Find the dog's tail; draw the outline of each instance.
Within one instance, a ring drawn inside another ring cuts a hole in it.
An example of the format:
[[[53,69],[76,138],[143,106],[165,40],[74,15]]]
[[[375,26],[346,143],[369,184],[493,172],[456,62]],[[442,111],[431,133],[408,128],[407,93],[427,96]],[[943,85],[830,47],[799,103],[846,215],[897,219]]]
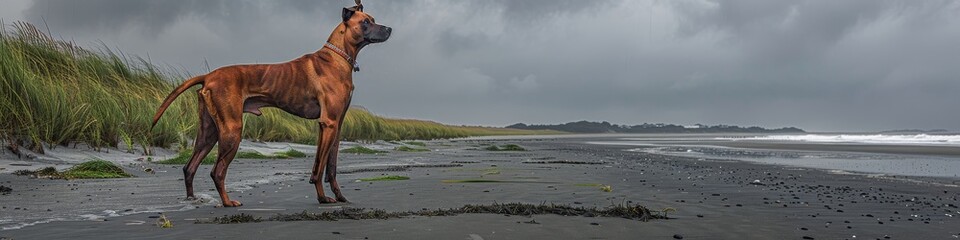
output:
[[[153,124],[152,122],[151,129],[155,126],[165,111],[174,100],[181,94],[192,86],[204,83],[205,77],[203,76],[198,76],[190,79],[184,82],[170,93],[163,102],[159,108],[153,119]]]

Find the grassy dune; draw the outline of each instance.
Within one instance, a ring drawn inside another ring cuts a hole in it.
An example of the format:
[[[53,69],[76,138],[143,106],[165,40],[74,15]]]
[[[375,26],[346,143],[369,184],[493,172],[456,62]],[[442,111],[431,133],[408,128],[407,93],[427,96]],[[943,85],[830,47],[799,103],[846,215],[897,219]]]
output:
[[[138,150],[148,153],[152,146],[168,147],[185,144],[194,137],[197,122],[196,93],[190,90],[173,103],[156,127],[150,128],[152,117],[161,101],[185,77],[165,73],[143,58],[126,56],[110,50],[89,51],[67,42],[55,40],[33,26],[25,23],[4,26],[0,34],[0,137],[12,149],[23,147],[36,151],[72,143],[84,143],[96,148],[112,146],[129,146],[129,151]],[[383,118],[360,108],[353,107],[348,113],[341,137],[346,140],[387,140],[432,139],[490,135],[544,134],[556,132],[530,131],[495,128],[450,126],[428,121]],[[244,138],[265,141],[287,141],[303,143],[316,143],[318,125],[314,120],[301,119],[277,109],[264,109],[262,116],[245,115]]]

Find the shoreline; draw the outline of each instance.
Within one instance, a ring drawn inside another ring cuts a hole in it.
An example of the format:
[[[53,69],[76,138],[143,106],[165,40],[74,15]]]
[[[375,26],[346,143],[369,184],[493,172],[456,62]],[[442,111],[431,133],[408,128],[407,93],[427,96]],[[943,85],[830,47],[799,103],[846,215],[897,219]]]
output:
[[[341,163],[365,170],[372,164],[461,164],[457,167],[406,168],[401,171],[361,171],[339,175],[346,197],[354,202],[346,204],[317,205],[311,185],[305,182],[309,158],[281,160],[237,160],[232,167],[227,182],[233,196],[245,204],[239,208],[216,208],[208,204],[190,210],[164,212],[175,223],[172,229],[154,227],[156,213],[140,213],[92,221],[59,221],[13,230],[0,231],[0,236],[21,239],[71,237],[79,238],[130,237],[218,237],[241,236],[302,237],[320,234],[342,238],[421,238],[425,236],[464,238],[475,234],[481,237],[506,238],[550,237],[620,239],[642,236],[668,238],[676,234],[691,238],[848,238],[852,236],[872,238],[918,236],[948,238],[953,234],[949,229],[959,222],[945,210],[955,211],[960,191],[956,188],[853,175],[836,174],[821,170],[735,161],[701,161],[695,158],[628,152],[629,146],[584,145],[592,138],[543,138],[535,139],[490,140],[463,139],[426,142],[430,152],[392,152],[381,155],[341,154]],[[266,218],[278,213],[323,212],[346,207],[406,211],[459,207],[465,204],[488,204],[497,202],[552,203],[589,207],[604,207],[616,202],[630,202],[654,209],[675,208],[670,220],[639,222],[622,219],[550,216],[505,216],[490,214],[470,214],[446,217],[415,217],[387,220],[343,220],[336,222],[277,222],[222,225],[192,224],[196,220],[243,213]],[[13,194],[4,196],[4,215],[21,213],[10,210],[10,196],[48,191],[53,185],[78,184],[76,194],[60,197],[85,199],[99,187],[116,188],[96,197],[119,202],[132,202],[127,184],[134,182],[157,193],[149,197],[179,203],[183,189],[177,166],[158,167],[162,172],[135,180],[75,181],[36,180],[0,174],[0,182],[28,185],[14,187]],[[484,145],[518,144],[530,150],[521,152],[494,152],[477,150]],[[384,175],[409,176],[410,181],[356,182],[357,179]],[[603,164],[532,164],[523,162],[532,159],[603,162]],[[198,177],[197,190],[209,193],[212,186],[208,178]],[[484,183],[448,183],[444,180],[483,179],[505,181]],[[228,184],[252,180],[251,189],[242,190]],[[612,185],[612,192],[604,192],[595,187],[578,186],[592,184]],[[33,198],[21,195],[21,202]],[[525,224],[533,219],[540,224]],[[545,229],[566,229],[553,232]]]

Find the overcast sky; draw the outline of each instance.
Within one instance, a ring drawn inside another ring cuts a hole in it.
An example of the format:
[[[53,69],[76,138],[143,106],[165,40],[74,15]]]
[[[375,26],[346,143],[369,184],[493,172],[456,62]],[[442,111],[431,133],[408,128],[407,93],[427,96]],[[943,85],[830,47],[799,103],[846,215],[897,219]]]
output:
[[[367,47],[359,57],[362,71],[354,75],[356,89],[353,102],[384,116],[434,120],[451,124],[503,126],[514,123],[558,123],[581,120],[603,120],[627,125],[648,122],[754,125],[769,127],[794,126],[817,131],[902,129],[909,128],[960,130],[960,1],[911,1],[852,0],[784,1],[760,0],[714,1],[459,0],[449,1],[411,0],[365,0],[365,10],[383,24],[394,28],[393,37],[386,43]],[[56,36],[95,49],[100,44],[196,74],[206,72],[206,62],[213,68],[229,64],[283,62],[320,49],[340,18],[341,7],[353,5],[349,0],[3,0],[0,16],[6,24],[21,19],[42,26],[44,21]]]

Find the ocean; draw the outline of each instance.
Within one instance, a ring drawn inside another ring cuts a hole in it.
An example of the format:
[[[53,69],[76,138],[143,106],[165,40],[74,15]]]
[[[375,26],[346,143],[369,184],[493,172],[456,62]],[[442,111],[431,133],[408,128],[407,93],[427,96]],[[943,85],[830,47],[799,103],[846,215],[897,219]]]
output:
[[[586,143],[594,144],[636,146],[628,151],[637,151],[667,155],[719,160],[737,160],[797,167],[825,169],[840,173],[868,174],[902,176],[937,177],[960,178],[960,135],[912,134],[804,134],[782,135],[732,134],[644,134],[642,135],[615,135],[603,138],[595,138]]]

